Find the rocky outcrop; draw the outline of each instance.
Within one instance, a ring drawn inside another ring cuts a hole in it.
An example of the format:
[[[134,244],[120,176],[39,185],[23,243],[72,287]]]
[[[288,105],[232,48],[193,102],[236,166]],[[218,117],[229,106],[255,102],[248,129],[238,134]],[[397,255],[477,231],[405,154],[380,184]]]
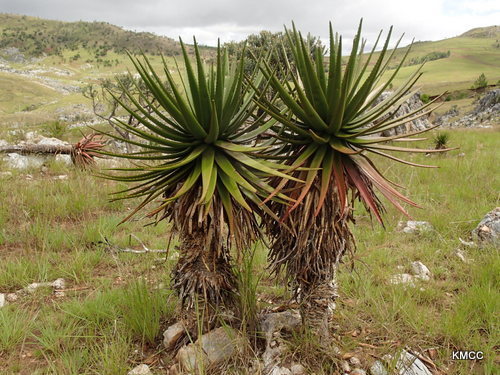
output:
[[[456,118],[459,114],[457,108],[453,108],[435,120],[435,123],[448,127],[488,127],[500,123],[500,89],[496,89],[486,93],[485,95],[478,100],[474,110],[457,119]]]
[[[383,132],[382,135],[389,136],[406,133],[414,131],[424,130],[432,126],[431,122],[429,120],[427,115],[405,123],[395,128]],[[392,118],[397,118],[406,115],[411,112],[421,107],[422,107],[423,103],[420,99],[420,93],[416,93],[400,106]],[[390,92],[383,92],[375,104],[379,102],[388,98],[392,93]]]

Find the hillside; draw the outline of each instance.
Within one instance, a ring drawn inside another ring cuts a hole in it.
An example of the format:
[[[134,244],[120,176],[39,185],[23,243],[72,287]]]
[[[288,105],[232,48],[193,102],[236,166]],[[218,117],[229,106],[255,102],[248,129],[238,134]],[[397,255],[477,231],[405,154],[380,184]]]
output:
[[[446,91],[464,90],[470,88],[481,73],[485,74],[489,84],[496,84],[500,79],[500,29],[497,25],[489,27],[478,28],[467,31],[459,36],[438,41],[417,42],[413,44],[411,51],[408,56],[406,66],[402,68],[393,84],[397,86],[409,77],[422,62],[426,61],[423,71],[424,73],[419,82],[423,92],[433,95]],[[407,47],[397,49],[394,58],[394,62],[390,64],[395,66],[401,59],[406,52]],[[389,70],[388,74],[393,73]]]
[[[65,22],[48,20],[32,17],[7,14],[0,14],[0,49],[11,47],[19,49],[25,56],[32,57],[49,56],[53,55],[62,56],[66,50],[75,51],[82,49],[93,55],[95,59],[103,59],[109,52],[122,53],[127,49],[133,52],[143,51],[148,54],[156,54],[160,52],[168,56],[178,55],[181,51],[179,43],[173,39],[149,33],[128,31],[105,22]]]

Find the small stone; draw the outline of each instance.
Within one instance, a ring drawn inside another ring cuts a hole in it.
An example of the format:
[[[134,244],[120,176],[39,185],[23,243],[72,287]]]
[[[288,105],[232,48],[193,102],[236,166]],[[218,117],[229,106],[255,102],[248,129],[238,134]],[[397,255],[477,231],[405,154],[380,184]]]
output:
[[[66,175],[56,175],[58,176],[54,176],[53,179],[56,180],[67,180],[68,178],[68,176]]]
[[[367,375],[366,371],[362,369],[358,368],[355,368],[351,373],[350,371],[350,375]]]
[[[291,370],[285,367],[277,366],[275,367],[273,367],[271,371],[270,370],[269,375],[292,375],[292,374]]]
[[[12,177],[12,172],[8,171],[3,171],[5,172],[0,172],[0,178],[5,178]]]
[[[459,157],[465,157],[465,153],[462,152],[457,155]]]
[[[55,157],[55,161],[58,162],[68,165],[71,165],[72,163],[71,156],[66,154],[57,154]]]
[[[57,290],[54,292],[54,296],[57,298],[60,298],[65,297],[65,292],[61,290]]]
[[[432,225],[428,222],[424,221],[400,221],[398,224],[397,229],[407,234],[418,234],[428,232],[433,230],[433,229]]]
[[[17,301],[19,297],[18,296],[16,293],[8,293],[5,298],[9,302],[13,302]]]
[[[414,261],[416,262],[412,262],[411,266],[413,275],[414,275],[418,278],[424,281],[426,281],[430,280],[431,274],[431,273],[427,266],[423,264],[423,263],[419,261]]]
[[[356,357],[351,357],[349,360],[352,365],[358,367],[362,366],[361,365],[361,361]]]
[[[371,375],[388,375],[388,373],[382,362],[377,360],[372,365],[369,370]]]
[[[164,331],[163,336],[164,338],[163,343],[164,347],[168,350],[172,350],[175,346],[179,340],[184,334],[185,332],[185,328],[183,324],[179,322],[176,323],[168,327],[168,329]]]
[[[342,371],[349,373],[351,370],[351,368],[348,362],[346,361],[341,361],[340,363],[340,367]]]
[[[471,260],[467,258],[462,250],[458,249],[457,249],[455,253],[458,258],[463,262],[467,264],[471,262]]]
[[[472,241],[469,242],[464,240],[463,239],[459,237],[459,241],[460,241],[462,245],[469,247],[475,247],[475,243]]]
[[[293,364],[290,369],[292,375],[308,375],[304,366],[300,364]]]
[[[6,301],[5,295],[4,293],[0,293],[0,307],[1,309],[4,305],[5,307]]]
[[[415,287],[414,279],[413,275],[412,275],[404,273],[402,274],[397,274],[391,277],[392,278],[388,281],[392,284],[396,285],[401,284],[412,287]]]
[[[144,364],[142,364],[135,367],[135,368],[128,372],[128,375],[153,375],[148,365]]]
[[[58,278],[51,284],[54,289],[59,290],[65,289],[65,279],[61,278]]]

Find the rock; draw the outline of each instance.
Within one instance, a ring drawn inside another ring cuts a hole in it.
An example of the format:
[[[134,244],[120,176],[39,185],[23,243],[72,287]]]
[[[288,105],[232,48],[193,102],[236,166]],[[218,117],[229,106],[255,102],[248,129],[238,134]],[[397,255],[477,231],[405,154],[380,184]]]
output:
[[[459,237],[459,240],[461,244],[467,247],[471,247],[471,248],[475,247],[475,243],[472,241],[466,241]]]
[[[8,153],[4,158],[6,164],[8,168],[15,169],[19,169],[21,170],[31,168],[39,168],[43,165],[45,161],[45,157],[36,155],[22,155],[15,153]]]
[[[6,297],[4,293],[0,293],[0,308],[1,308],[6,305],[7,300],[6,302]]]
[[[13,302],[17,301],[19,297],[18,296],[16,293],[8,293],[5,298],[8,302]]]
[[[188,370],[197,369],[200,360],[207,365],[216,365],[223,362],[239,352],[243,344],[242,337],[233,329],[226,327],[220,327],[204,335],[193,344],[182,347],[177,354],[176,358],[182,367]]]
[[[292,375],[308,375],[304,366],[300,364],[293,364],[290,369]]]
[[[38,145],[55,146],[66,146],[70,144],[66,142],[56,138],[50,137],[45,137],[41,136],[39,141],[37,143]]]
[[[261,331],[268,335],[280,331],[285,330],[291,332],[300,326],[302,322],[301,317],[299,312],[295,310],[288,310],[282,312],[263,314],[260,324]]]
[[[135,368],[128,372],[128,375],[153,375],[148,365],[144,364],[142,364],[135,367]]]
[[[432,375],[432,374],[422,361],[410,353],[405,350],[403,350],[399,356],[396,365],[396,370],[399,375]]]
[[[367,375],[365,370],[359,368],[355,368],[354,370],[350,372],[350,375]]]
[[[65,287],[66,283],[64,278],[59,278],[57,279],[51,283],[51,285],[54,289],[59,290],[65,289]]]
[[[163,336],[164,338],[163,343],[164,347],[168,350],[172,350],[175,346],[179,340],[185,333],[185,328],[183,324],[179,322],[176,323],[168,327],[168,329],[164,331]]]
[[[432,126],[428,119],[428,116],[423,116],[419,118],[412,121],[407,122],[397,127],[383,132],[382,135],[385,136],[390,136],[398,134],[402,134],[407,133],[413,131],[424,130]],[[416,93],[402,104],[397,110],[394,115],[394,119],[405,115],[416,109],[420,108],[423,104],[420,98],[420,93]],[[383,92],[380,97],[376,100],[375,105],[381,101],[387,99],[393,92]]]
[[[348,362],[344,360],[340,362],[340,367],[343,372],[345,372],[349,373],[351,370],[351,368]]]
[[[292,374],[291,370],[285,367],[284,367],[277,366],[273,368],[268,372],[269,374],[270,375],[292,375]]]
[[[369,370],[371,375],[388,375],[388,373],[382,362],[377,360],[372,365]]]
[[[5,172],[0,172],[0,178],[7,178],[12,177],[12,172],[8,171],[3,171]]]
[[[459,249],[457,249],[455,253],[458,258],[463,262],[467,264],[471,263],[471,259],[467,258],[463,251]]]
[[[397,228],[398,230],[408,234],[418,234],[428,232],[433,230],[433,226],[429,223],[425,221],[400,221],[398,224]]]
[[[350,358],[349,361],[352,365],[356,367],[360,367],[361,366],[361,362],[358,358],[353,356],[353,357]]]
[[[406,285],[411,287],[415,287],[414,276],[406,273],[402,273],[404,274],[397,274],[391,277],[390,281],[388,281],[392,284],[396,284],[394,285],[401,284]]]
[[[478,225],[472,232],[472,236],[474,241],[481,245],[493,245],[496,247],[500,247],[500,207],[496,207],[485,216]]]
[[[414,261],[411,265],[413,275],[418,278],[424,281],[426,281],[430,280],[431,274],[427,266],[425,266],[422,262],[418,261]]]
[[[283,312],[269,313],[262,316],[260,322],[260,331],[264,334],[266,342],[266,348],[262,356],[265,368],[269,369],[273,366],[275,366],[281,362],[280,358],[282,353],[286,348],[286,344],[282,341],[282,332],[291,332],[301,326],[302,320],[299,312],[295,310],[288,310]]]
[[[72,163],[71,156],[66,154],[59,154],[55,156],[55,161],[61,163],[68,165],[71,165]]]

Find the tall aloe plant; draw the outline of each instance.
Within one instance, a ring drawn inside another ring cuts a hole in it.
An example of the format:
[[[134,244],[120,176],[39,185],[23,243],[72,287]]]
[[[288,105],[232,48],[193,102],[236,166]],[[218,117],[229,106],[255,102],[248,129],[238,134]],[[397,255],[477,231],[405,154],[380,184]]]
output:
[[[116,198],[142,198],[141,202],[125,220],[144,208],[156,204],[147,216],[171,222],[180,237],[180,256],[173,273],[173,284],[184,307],[193,308],[198,296],[209,311],[211,306],[229,303],[235,284],[235,279],[231,270],[229,250],[232,245],[240,251],[260,236],[257,218],[265,212],[272,213],[261,201],[274,190],[263,180],[268,176],[287,176],[279,171],[281,165],[256,158],[252,154],[263,149],[250,144],[277,121],[249,121],[255,108],[253,100],[255,91],[244,79],[244,58],[231,64],[224,50],[217,48],[216,61],[208,68],[203,61],[195,40],[193,62],[181,40],[185,73],[177,65],[178,76],[173,76],[164,59],[162,77],[157,73],[148,59],[130,57],[146,88],[135,87],[138,97],[123,87],[131,106],[116,98],[120,105],[142,125],[136,128],[117,118],[113,119],[116,125],[132,135],[129,140],[109,133],[108,136],[135,146],[139,151],[127,154],[106,154],[131,160],[133,166],[125,168],[116,168],[104,177],[132,184],[128,189],[116,193],[123,195]],[[259,85],[257,72],[249,79],[255,86]]]
[[[286,31],[296,68],[290,71],[289,77],[283,80],[279,79],[271,66],[263,63],[261,69],[270,86],[278,93],[280,101],[269,101],[261,90],[257,105],[282,125],[273,127],[276,139],[274,153],[292,167],[294,177],[305,180],[305,185],[295,181],[275,179],[275,192],[286,191],[296,201],[290,205],[272,202],[270,207],[292,231],[292,236],[273,220],[266,220],[269,233],[273,241],[270,251],[270,260],[275,273],[284,271],[301,302],[303,316],[307,324],[326,332],[327,317],[336,295],[335,274],[337,265],[345,253],[354,250],[354,240],[348,225],[353,219],[353,202],[358,197],[381,224],[383,206],[376,192],[381,194],[402,212],[406,214],[401,202],[414,206],[414,202],[403,195],[379,172],[369,155],[377,155],[410,165],[425,167],[396,157],[389,152],[431,152],[435,151],[393,146],[389,141],[418,141],[413,136],[423,132],[419,131],[408,134],[385,137],[380,133],[430,113],[433,101],[399,118],[393,116],[399,106],[414,93],[410,90],[421,75],[421,68],[416,70],[406,82],[385,99],[380,100],[380,96],[390,85],[402,66],[404,58],[393,71],[388,71],[388,65],[397,47],[390,53],[391,28],[380,52],[375,53],[381,34],[369,54],[363,55],[365,41],[361,41],[361,22],[350,54],[344,65],[342,54],[342,37],[334,34],[330,23],[329,61],[318,48],[311,54],[307,41],[295,27]],[[386,80],[382,79],[385,72],[389,74]],[[307,167],[301,171],[295,168]]]

